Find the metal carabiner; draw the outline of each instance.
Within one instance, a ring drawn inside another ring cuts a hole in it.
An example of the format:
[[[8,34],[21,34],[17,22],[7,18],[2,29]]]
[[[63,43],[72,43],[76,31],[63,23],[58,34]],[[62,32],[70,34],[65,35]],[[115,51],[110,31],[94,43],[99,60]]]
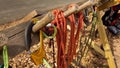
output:
[[[52,26],[54,29],[54,33],[50,36],[48,36],[44,31],[43,34],[46,38],[52,39],[56,36],[57,32],[57,29],[55,25],[48,25],[47,27],[51,27]]]

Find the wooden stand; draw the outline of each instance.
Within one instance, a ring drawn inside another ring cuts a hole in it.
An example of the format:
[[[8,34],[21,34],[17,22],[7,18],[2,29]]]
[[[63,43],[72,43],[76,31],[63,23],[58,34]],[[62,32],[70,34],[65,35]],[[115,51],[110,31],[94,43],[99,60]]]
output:
[[[42,19],[33,26],[32,31],[35,32],[37,31],[49,23],[53,20],[54,20],[54,14],[53,16],[52,12],[48,12]],[[89,1],[86,2],[80,6],[75,6],[69,9],[64,12],[64,16],[66,17],[73,13],[77,12],[89,6],[91,6],[99,2],[89,0]]]
[[[104,53],[105,53],[105,57],[107,60],[109,67],[110,68],[116,68],[116,67],[113,55],[109,44],[108,41],[107,37],[104,26],[103,27],[102,21],[100,17],[100,11],[97,11],[98,20],[97,24],[98,30],[100,37],[101,42],[103,43]]]

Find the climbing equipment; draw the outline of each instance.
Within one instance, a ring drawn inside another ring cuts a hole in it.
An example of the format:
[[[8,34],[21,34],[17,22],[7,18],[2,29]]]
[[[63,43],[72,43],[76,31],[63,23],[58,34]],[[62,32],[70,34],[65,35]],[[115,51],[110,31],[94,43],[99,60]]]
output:
[[[11,66],[9,66],[8,59],[8,54],[7,45],[6,45],[8,41],[8,39],[4,33],[0,33],[0,48],[3,48],[1,49],[0,50],[4,50],[2,52],[3,56],[3,60],[4,64],[2,65],[0,65],[0,68],[11,68]]]
[[[53,39],[56,35],[57,34],[57,28],[55,27],[55,25],[47,26],[43,28],[43,31],[45,29],[45,32],[43,32],[43,34],[46,38]],[[50,35],[47,35],[47,34],[52,34],[51,36]],[[54,30],[52,30],[52,26]],[[54,33],[51,32],[54,31]],[[48,33],[46,34],[46,33]]]
[[[79,34],[81,29],[83,28],[83,16],[81,12],[79,12],[79,15],[77,16],[79,16],[77,29],[75,34],[75,19],[73,14],[69,16],[70,24],[71,28],[70,35],[70,43],[68,47],[68,63],[69,65],[72,60],[74,55],[76,55],[76,49],[78,45]]]
[[[82,34],[82,35],[80,39],[80,46],[79,47],[80,51],[79,49],[78,54],[82,55],[80,57],[80,59],[77,59],[77,62],[81,62],[81,61],[84,56],[85,58],[87,54],[89,49],[90,48],[93,46],[92,42],[94,34],[95,36],[94,32],[95,34],[95,30],[97,19],[97,17],[95,12],[93,12],[92,26],[91,27],[90,34],[87,36],[86,37],[84,30],[85,32],[86,27],[85,26]]]
[[[83,23],[82,25],[83,21],[83,16],[81,12],[78,13],[78,23],[77,30],[75,30],[76,26],[75,25],[76,23],[74,14],[72,14],[69,16],[68,17],[68,18],[70,22],[71,29],[70,34],[70,41],[69,41],[70,43],[68,47],[67,53],[65,52],[67,51],[65,51],[67,47],[66,42],[67,44],[67,25],[66,20],[63,14],[63,11],[58,9],[54,10],[53,9],[53,13],[55,17],[55,20],[54,20],[50,23],[56,25],[57,29],[57,33],[56,37],[58,49],[57,65],[58,68],[62,68],[60,67],[66,68],[68,67],[73,59],[73,56],[77,55],[76,54],[76,49],[78,44],[77,44],[78,42],[80,30],[82,29]],[[73,7],[71,6],[70,6],[71,8]]]
[[[43,43],[43,33],[40,29],[40,45],[39,43],[40,47],[37,51],[36,51],[32,53],[31,54],[31,58],[36,65],[41,65],[39,64],[45,63],[47,67],[47,68],[51,68],[51,67],[47,61],[46,60],[46,56]]]
[[[27,51],[31,49],[30,48],[32,40],[31,38],[32,28],[34,24],[30,21],[31,22],[27,22],[30,23],[26,26],[25,33],[25,46]]]
[[[56,25],[57,31],[56,39],[58,48],[57,62],[57,68],[62,68],[60,67],[67,68],[66,56],[65,55],[66,45],[66,41],[67,33],[66,35],[67,31],[66,33],[67,28],[65,18],[63,15],[62,11],[58,9],[54,10],[53,9],[53,14],[55,14],[55,21],[54,19],[51,23],[55,25]]]
[[[8,55],[7,46],[5,44],[3,47],[3,56],[4,64],[4,68],[8,68],[9,64],[8,66]]]
[[[40,45],[39,43],[40,47],[37,51],[36,51],[31,54],[31,57],[33,61],[36,65],[42,64],[43,62],[43,58],[46,58],[46,56],[43,43],[43,35],[41,29],[40,31]]]
[[[82,22],[83,20],[83,16],[81,12],[78,14],[79,18],[77,19],[79,20],[77,29],[79,30],[75,31],[75,23],[74,14],[71,14],[75,12],[76,10],[77,12],[82,9],[79,6],[78,10],[74,9],[77,7],[72,7],[72,12],[71,9],[68,9],[68,11],[66,11],[63,13],[63,11],[58,9],[54,10],[51,12],[50,12],[43,18],[37,23],[33,26],[32,30],[34,31],[32,32],[35,32],[47,24],[51,22],[49,21],[52,21],[51,24],[55,25],[55,26],[57,29],[56,39],[57,43],[58,50],[57,61],[57,67],[60,68],[67,68],[70,64],[73,59],[73,58],[76,54],[77,42],[78,42],[79,34],[80,30],[83,28],[82,24],[83,26]],[[105,53],[105,57],[106,55],[108,59],[109,58],[108,60],[107,58],[109,66],[113,63],[112,67],[115,68],[114,61],[111,57],[112,57],[112,56],[108,42],[108,40],[106,39],[106,35],[102,24],[101,23],[100,19],[99,18],[98,16],[97,20],[98,18],[99,26],[97,23],[98,27],[98,28],[100,35],[100,39],[101,39],[103,44],[106,48],[105,49],[104,47]],[[70,23],[71,27],[70,38],[70,43],[67,47],[66,43],[67,41],[67,25],[65,17],[68,16],[68,20],[72,23]],[[95,29],[95,23],[93,23],[93,26],[92,26],[90,35],[87,39],[86,37],[86,39],[85,44],[90,45],[92,44],[92,35],[94,33]],[[85,5],[81,7],[84,8],[86,4],[90,3],[89,5],[93,4],[90,1],[90,0],[85,4],[83,4]],[[104,37],[102,37],[102,33],[104,35]],[[47,38],[49,36],[47,36],[44,34]],[[49,38],[51,37],[48,38],[52,39],[54,37]],[[101,31],[102,29],[104,32]],[[86,47],[85,50],[87,50]],[[100,31],[102,32],[101,34]],[[91,37],[91,40],[90,38],[89,37]],[[107,40],[107,43],[104,42],[106,42]],[[108,50],[106,49],[107,48],[108,48]],[[69,11],[71,11],[69,12],[71,13],[68,12]],[[109,46],[107,47],[105,46]],[[68,50],[67,49],[68,46]],[[104,41],[103,40],[104,38]],[[108,51],[109,50],[109,53]]]
[[[48,12],[40,21],[33,26],[32,31],[35,32],[37,31],[49,23],[53,20],[54,20],[55,17],[53,13],[52,15],[52,12]],[[85,8],[89,6],[91,6],[98,3],[100,1],[96,1],[88,0],[88,1],[79,6],[75,6],[64,12],[63,16],[67,17],[68,16],[73,13],[79,12],[80,11]],[[80,4],[82,3],[77,3]]]
[[[3,60],[4,64],[2,65],[0,65],[0,68],[9,68],[7,67],[11,68],[10,67],[8,63],[8,55],[7,46],[5,44],[3,47]]]
[[[77,45],[77,44],[79,37],[79,33],[82,27],[82,20],[83,16],[81,14],[83,13],[78,13],[79,18],[78,16],[79,20],[78,18],[79,21],[78,22],[78,28],[77,26],[78,29],[76,31],[76,35],[72,34],[74,35],[73,39],[74,38],[73,42],[71,46],[71,43],[70,45],[71,47],[72,46],[72,48],[72,52],[70,54],[70,48],[71,48],[70,46],[69,48],[68,52],[69,52],[66,57],[66,51],[65,53],[66,48],[66,44],[67,38],[66,40],[67,36],[67,24],[65,18],[63,14],[63,11],[56,9],[58,10],[54,10],[53,13],[54,15],[55,13],[55,20],[50,23],[55,25],[57,29],[57,33],[56,37],[58,48],[58,55],[57,62],[58,68],[65,67],[65,68],[69,66],[67,66],[69,62],[69,65],[72,60],[74,54],[75,56]],[[74,14],[73,13],[70,19],[71,22],[75,24],[74,20],[73,22],[74,18]],[[48,14],[47,14],[46,18],[47,16],[47,18],[52,16]],[[56,31],[55,27],[54,30],[55,30],[53,35],[52,36],[54,35],[55,36]],[[70,60],[67,60],[67,56],[69,59]],[[71,24],[71,27],[74,28],[76,27],[72,27],[72,25]],[[73,32],[72,30],[71,34]],[[27,32],[26,36],[28,34]],[[45,33],[44,35],[46,36]],[[72,38],[71,39],[72,41]],[[73,45],[75,46],[73,46],[72,45]],[[71,56],[68,56],[69,55]]]

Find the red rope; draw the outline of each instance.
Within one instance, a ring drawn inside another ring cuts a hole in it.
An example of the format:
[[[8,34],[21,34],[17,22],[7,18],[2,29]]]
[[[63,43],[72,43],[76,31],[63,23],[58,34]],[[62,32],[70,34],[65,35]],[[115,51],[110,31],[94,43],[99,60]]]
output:
[[[67,68],[66,55],[65,57],[66,43],[67,29],[66,21],[64,15],[63,16],[63,11],[58,9],[57,10],[53,10],[53,14],[55,15],[55,18],[51,23],[57,26],[57,33],[56,37],[58,48],[57,62],[57,68]]]
[[[70,25],[71,29],[70,34],[70,43],[68,47],[68,63],[69,65],[72,60],[73,60],[73,56],[76,55],[76,49],[78,45],[79,34],[81,29],[83,28],[83,16],[81,12],[79,12],[78,15],[79,16],[78,19],[78,24],[77,29],[75,34],[75,27],[76,21],[75,20],[75,16],[76,15],[72,14],[67,18],[70,20]],[[70,6],[70,7],[75,6],[77,5],[73,4],[71,5]]]
[[[54,10],[53,11],[53,15],[54,13],[55,19],[50,23],[54,24],[57,28],[57,32],[56,39],[58,48],[57,63],[57,68],[68,68],[68,66],[73,59],[73,56],[76,55],[76,49],[78,45],[79,34],[81,29],[82,29],[82,24],[83,26],[82,22],[83,24],[83,16],[81,12],[79,13],[78,14],[79,18],[78,19],[78,24],[76,32],[75,30],[75,26],[76,22],[75,20],[75,16],[76,15],[72,14],[69,16],[68,17],[69,21],[70,19],[70,25],[71,29],[70,34],[70,44],[68,45],[68,49],[67,53],[68,57],[67,58],[65,52],[66,54],[66,49],[67,35],[67,25],[66,20],[63,14],[63,11],[58,9]],[[72,7],[71,5],[70,7]],[[66,60],[67,59],[69,60]]]

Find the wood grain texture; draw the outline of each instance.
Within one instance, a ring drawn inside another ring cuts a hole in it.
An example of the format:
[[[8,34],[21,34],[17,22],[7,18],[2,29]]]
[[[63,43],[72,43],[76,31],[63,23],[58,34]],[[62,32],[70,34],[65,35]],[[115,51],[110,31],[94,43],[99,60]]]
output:
[[[25,50],[25,45],[24,36],[24,32],[25,28],[28,23],[26,22],[27,23],[23,23],[11,28],[1,31],[3,33],[9,38],[8,41],[7,46],[8,44],[8,52],[10,57],[13,57],[17,55]],[[35,35],[32,35],[32,44],[38,43],[39,39],[39,38],[37,34],[33,34]]]

